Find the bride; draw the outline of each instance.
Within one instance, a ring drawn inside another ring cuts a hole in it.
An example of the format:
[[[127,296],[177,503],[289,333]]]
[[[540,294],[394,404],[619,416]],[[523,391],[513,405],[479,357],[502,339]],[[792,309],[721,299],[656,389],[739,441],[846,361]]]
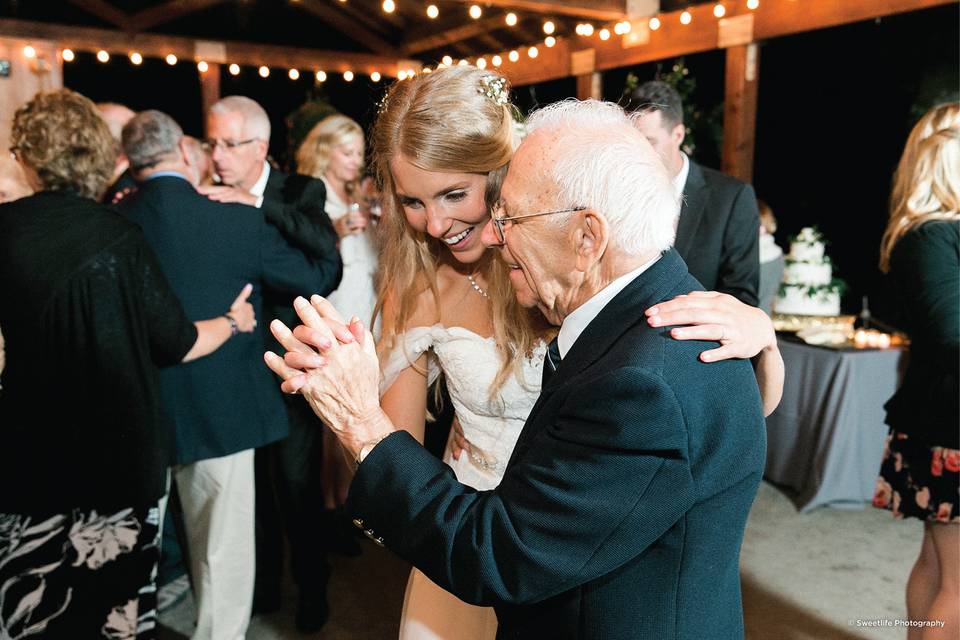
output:
[[[481,490],[497,487],[526,418],[538,396],[545,345],[554,332],[541,317],[518,306],[503,264],[480,242],[480,231],[489,218],[517,140],[505,79],[495,73],[458,65],[394,84],[387,93],[371,135],[374,164],[384,185],[378,310],[382,323],[378,352],[382,364],[381,405],[395,425],[403,425],[422,443],[429,389],[442,371],[463,436],[466,455],[454,456],[452,440],[444,458],[461,482]],[[762,312],[721,294],[701,293],[668,303],[648,312],[651,325],[686,324],[692,319],[702,326],[674,329],[674,338],[724,339],[720,351],[703,356],[705,360],[763,354],[758,371],[763,393],[775,407],[783,377],[770,322]],[[498,625],[493,610],[463,603],[413,568],[407,587],[400,628],[400,639],[493,639]],[[310,360],[289,352],[286,363],[292,367],[309,366]],[[268,353],[267,361],[277,372],[276,356]]]

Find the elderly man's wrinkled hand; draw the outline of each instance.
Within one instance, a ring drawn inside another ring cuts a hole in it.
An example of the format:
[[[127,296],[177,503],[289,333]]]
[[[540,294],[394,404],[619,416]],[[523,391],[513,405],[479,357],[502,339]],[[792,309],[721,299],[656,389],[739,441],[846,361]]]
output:
[[[355,455],[363,444],[390,433],[389,423],[379,406],[379,364],[372,337],[357,318],[348,326],[343,325],[337,313],[327,301],[317,296],[310,303],[299,297],[294,305],[303,324],[291,331],[280,321],[271,322],[271,331],[288,353],[282,358],[270,352],[264,355],[268,366],[284,380],[280,388],[287,393],[301,393],[313,410],[331,429],[350,453]]]
[[[766,349],[776,349],[776,338],[772,322],[765,312],[758,308],[750,306],[727,294],[697,291],[656,305],[646,311],[648,323],[653,327],[682,325],[671,330],[671,337],[678,340],[704,340],[721,342],[721,346],[701,353],[701,361],[710,362],[733,358],[752,358]]]

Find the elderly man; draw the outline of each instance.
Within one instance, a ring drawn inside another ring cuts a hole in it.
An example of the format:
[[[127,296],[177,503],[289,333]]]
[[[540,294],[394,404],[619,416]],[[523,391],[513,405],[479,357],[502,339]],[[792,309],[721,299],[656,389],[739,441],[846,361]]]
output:
[[[635,123],[664,161],[678,193],[682,193],[684,198],[676,233],[675,247],[688,266],[690,272],[707,289],[727,293],[750,305],[757,306],[759,302],[759,217],[757,201],[752,186],[717,171],[703,167],[689,158],[681,149],[685,136],[682,99],[674,88],[662,81],[651,81],[640,86],[631,94],[630,102],[636,110]]]
[[[193,639],[243,638],[250,617],[254,585],[254,449],[285,438],[289,430],[282,402],[269,373],[258,365],[264,335],[261,331],[238,338],[201,362],[165,369],[161,375],[161,388],[166,409],[175,426],[175,476],[183,508],[193,582],[198,605],[198,624]],[[268,289],[288,299],[319,288],[330,292],[339,284],[339,269],[311,260],[284,240],[280,233],[251,207],[214,202],[197,193],[193,183],[198,175],[181,128],[168,116],[158,111],[144,111],[123,129],[123,145],[140,188],[121,202],[118,209],[141,226],[178,298],[191,318],[208,317],[226,295],[249,281],[253,286],[251,301],[259,312],[261,294]]]
[[[291,434],[281,442],[257,451],[257,585],[254,612],[270,613],[280,607],[283,542],[281,524],[285,525],[292,560],[290,565],[299,590],[296,624],[301,632],[313,632],[322,627],[328,616],[326,589],[329,570],[324,557],[338,529],[320,520],[323,513],[316,508],[322,501],[320,470],[322,435],[316,428],[316,418],[303,403],[286,402]],[[246,204],[260,209],[265,219],[277,228],[288,242],[321,263],[339,265],[338,238],[325,211],[326,190],[322,181],[307,176],[286,174],[271,167],[267,160],[271,127],[268,115],[258,103],[244,96],[228,96],[213,104],[207,115],[207,147],[221,185],[200,187],[200,191],[213,200]],[[265,318],[291,322],[295,317],[288,296],[268,295],[264,296]]]
[[[515,155],[502,188],[502,204],[482,232],[486,244],[500,246],[520,303],[538,308],[560,331],[548,352],[541,395],[527,420],[499,487],[481,493],[458,483],[450,469],[430,456],[379,409],[377,360],[369,338],[352,325],[352,341],[327,304],[296,304],[307,325],[295,334],[322,350],[319,357],[277,323],[273,330],[289,350],[286,361],[267,353],[269,366],[286,379],[283,389],[301,392],[332,428],[358,467],[346,507],[368,536],[412,562],[436,583],[467,602],[495,606],[503,638],[738,638],[743,636],[738,561],[745,521],[760,481],[765,457],[765,429],[757,385],[749,363],[741,359],[708,364],[697,358],[705,344],[676,341],[644,319],[645,309],[701,288],[671,245],[679,203],[661,161],[618,106],[597,102],[563,102],[534,114],[528,122],[529,134]],[[296,367],[322,365],[305,374]]]

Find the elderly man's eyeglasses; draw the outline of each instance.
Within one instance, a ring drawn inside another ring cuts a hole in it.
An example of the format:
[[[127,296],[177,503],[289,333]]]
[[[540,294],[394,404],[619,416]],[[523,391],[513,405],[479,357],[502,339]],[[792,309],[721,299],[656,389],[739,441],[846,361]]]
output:
[[[581,206],[557,210],[512,216],[504,216],[505,210],[502,202],[498,202],[493,208],[491,212],[491,216],[495,232],[500,245],[505,243],[505,236],[504,231],[506,223],[522,219],[543,216],[582,211],[588,208]]]
[[[232,151],[242,146],[255,142],[258,138],[250,138],[250,139],[238,141],[219,139],[209,139],[205,140],[200,144],[205,152],[210,153],[217,148],[226,151]]]

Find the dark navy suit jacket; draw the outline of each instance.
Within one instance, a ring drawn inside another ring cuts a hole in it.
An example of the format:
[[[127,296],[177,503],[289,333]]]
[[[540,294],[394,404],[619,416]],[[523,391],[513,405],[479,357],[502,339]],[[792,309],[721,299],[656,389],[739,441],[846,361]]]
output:
[[[618,294],[585,329],[544,388],[524,427],[500,486],[482,493],[457,482],[450,468],[430,456],[405,432],[393,434],[376,446],[358,469],[347,503],[348,512],[374,537],[425,572],[433,581],[468,602],[496,607],[500,638],[670,639],[739,638],[743,636],[738,558],[746,520],[760,481],[765,459],[765,429],[758,389],[751,364],[743,359],[704,365],[697,356],[712,344],[672,340],[665,329],[649,328],[642,312],[652,304],[701,288],[673,249]]]
[[[161,370],[161,386],[165,408],[173,420],[175,433],[175,463],[180,464],[222,456],[263,445],[285,437],[290,429],[276,380],[263,361],[265,324],[261,306],[264,288],[283,293],[289,299],[336,288],[340,270],[317,264],[286,242],[258,209],[242,205],[217,203],[200,194],[184,179],[170,176],[151,179],[141,185],[139,191],[120,202],[118,209],[139,225],[158,258],[166,276],[191,321],[213,318],[225,313],[246,282],[254,285],[250,300],[260,321],[255,332],[235,335],[214,353],[192,362]]]

